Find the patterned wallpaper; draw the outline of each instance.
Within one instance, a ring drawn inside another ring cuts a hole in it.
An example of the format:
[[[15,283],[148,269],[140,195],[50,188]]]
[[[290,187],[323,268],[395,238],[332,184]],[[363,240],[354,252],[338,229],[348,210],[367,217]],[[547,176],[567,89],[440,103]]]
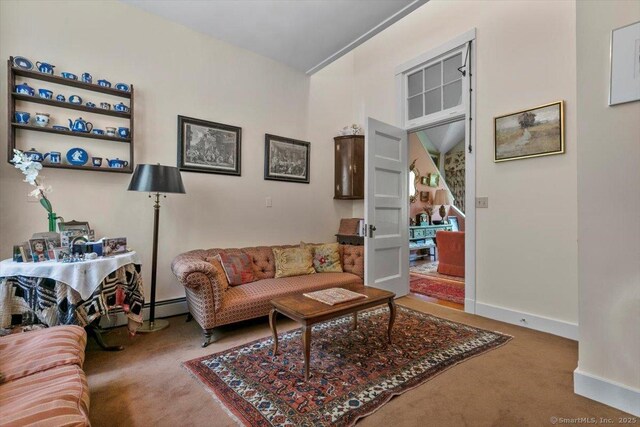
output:
[[[464,150],[451,151],[445,155],[445,164],[444,162],[445,178],[446,182],[454,198],[454,204],[460,211],[465,212],[465,151]]]

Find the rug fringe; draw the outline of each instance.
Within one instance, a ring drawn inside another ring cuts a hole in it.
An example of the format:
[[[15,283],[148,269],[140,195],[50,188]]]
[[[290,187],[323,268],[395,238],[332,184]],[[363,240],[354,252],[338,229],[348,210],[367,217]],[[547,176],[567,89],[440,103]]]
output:
[[[194,372],[187,367],[185,363],[181,363],[182,368],[188,372],[190,376],[196,379],[206,391],[210,394],[213,399],[236,424],[242,427],[250,427],[250,425],[243,422],[222,400],[209,385],[205,384],[201,378]]]

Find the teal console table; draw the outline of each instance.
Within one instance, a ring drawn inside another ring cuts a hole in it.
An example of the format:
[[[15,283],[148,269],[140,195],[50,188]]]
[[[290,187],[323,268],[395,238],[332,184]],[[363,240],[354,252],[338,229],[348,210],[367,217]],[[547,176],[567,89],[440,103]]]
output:
[[[439,225],[409,226],[409,241],[410,261],[414,261],[423,258],[432,256],[435,261],[437,257],[436,251],[437,251],[435,236],[437,231],[452,231],[452,224],[440,224]]]

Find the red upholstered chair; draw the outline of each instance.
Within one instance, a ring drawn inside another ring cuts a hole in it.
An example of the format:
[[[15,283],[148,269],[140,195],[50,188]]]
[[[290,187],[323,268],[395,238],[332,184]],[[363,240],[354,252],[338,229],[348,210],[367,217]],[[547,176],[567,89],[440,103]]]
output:
[[[465,232],[438,231],[436,234],[436,240],[439,257],[439,261],[437,269],[438,273],[461,277],[465,276]]]

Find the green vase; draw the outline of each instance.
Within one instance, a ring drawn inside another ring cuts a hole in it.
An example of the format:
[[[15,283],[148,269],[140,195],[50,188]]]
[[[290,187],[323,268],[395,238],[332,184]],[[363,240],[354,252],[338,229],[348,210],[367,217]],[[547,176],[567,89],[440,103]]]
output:
[[[57,220],[58,218],[56,214],[52,212],[49,212],[48,215],[49,232],[56,232],[57,224]]]

